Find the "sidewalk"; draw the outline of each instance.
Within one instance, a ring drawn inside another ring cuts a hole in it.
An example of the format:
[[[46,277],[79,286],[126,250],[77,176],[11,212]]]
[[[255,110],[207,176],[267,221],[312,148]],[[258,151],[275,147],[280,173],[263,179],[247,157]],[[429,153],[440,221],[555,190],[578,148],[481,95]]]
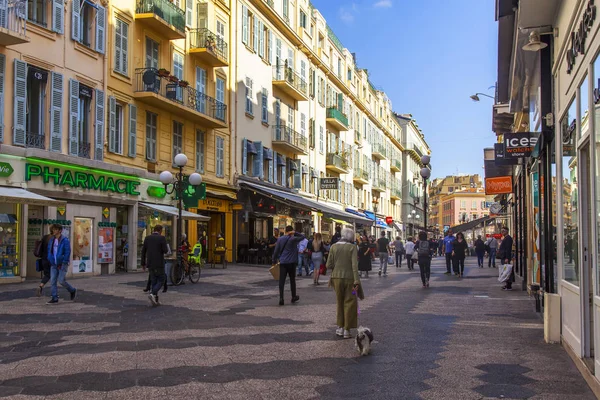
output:
[[[36,282],[4,286],[0,296],[0,396],[15,399],[45,398],[54,399],[293,399],[332,398],[395,399],[474,399],[491,398],[522,399],[591,399],[595,397],[561,346],[544,344],[542,322],[525,292],[501,292],[496,269],[478,269],[469,258],[465,278],[446,277],[443,259],[434,260],[430,289],[421,288],[418,268],[411,272],[391,266],[388,277],[378,277],[376,271],[363,281],[366,297],[360,304],[360,323],[372,328],[375,338],[372,355],[359,358],[352,341],[335,338],[335,298],[324,277],[321,286],[312,286],[313,278],[298,278],[299,304],[289,305],[289,285],[285,293],[286,306],[278,306],[277,285],[266,269],[229,264],[227,269],[203,269],[200,283],[173,287],[159,297],[164,305],[153,309],[143,291],[146,274],[124,274],[71,281],[80,291],[76,302],[62,301],[55,306],[44,305],[48,298],[34,297]]]

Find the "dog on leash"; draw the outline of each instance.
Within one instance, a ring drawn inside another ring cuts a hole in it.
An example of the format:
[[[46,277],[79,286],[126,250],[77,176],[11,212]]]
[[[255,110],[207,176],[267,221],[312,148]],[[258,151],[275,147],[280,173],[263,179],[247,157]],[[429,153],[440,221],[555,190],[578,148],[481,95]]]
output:
[[[374,338],[371,330],[367,327],[360,326],[357,331],[357,334],[355,339],[356,347],[362,357],[363,356],[370,354],[371,344]]]

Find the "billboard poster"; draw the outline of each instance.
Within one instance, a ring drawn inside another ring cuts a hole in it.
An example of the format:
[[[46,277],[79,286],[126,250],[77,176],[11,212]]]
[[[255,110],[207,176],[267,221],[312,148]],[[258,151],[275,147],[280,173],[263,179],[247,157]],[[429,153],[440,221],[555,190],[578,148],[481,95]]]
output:
[[[540,244],[540,225],[541,221],[540,208],[540,191],[539,172],[535,172],[531,174],[532,184],[532,190],[533,212],[534,223],[533,228],[533,248],[532,254],[533,258],[532,281],[534,283],[540,284],[540,261],[541,257]]]
[[[88,273],[92,272],[93,263],[92,250],[93,226],[93,219],[89,218],[74,218],[73,230],[74,238],[72,245],[73,257],[73,273]]]
[[[114,229],[112,228],[100,228],[98,234],[98,263],[113,263]]]

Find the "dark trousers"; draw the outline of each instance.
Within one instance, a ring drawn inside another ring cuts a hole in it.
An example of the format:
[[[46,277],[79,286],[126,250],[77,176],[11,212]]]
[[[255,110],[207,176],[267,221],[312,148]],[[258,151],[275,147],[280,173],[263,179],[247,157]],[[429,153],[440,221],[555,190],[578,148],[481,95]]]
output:
[[[164,271],[157,270],[155,271],[151,271],[149,275],[150,275],[151,285],[151,292],[153,295],[157,295],[159,290],[165,285],[166,287],[166,275]]]
[[[464,265],[465,257],[463,256],[454,256],[452,260],[453,267],[454,271],[454,273],[458,274],[459,272],[462,276],[464,273]]]
[[[419,258],[419,264],[421,279],[423,284],[425,284],[429,281],[430,277],[431,269],[431,259],[429,258]]]
[[[152,280],[153,272],[151,271],[150,270],[149,274],[146,287],[146,291],[150,291],[150,290],[152,287]],[[163,273],[164,277],[163,290],[165,293],[167,290],[167,278],[165,273]]]
[[[41,262],[43,277],[42,275],[41,284],[42,286],[46,284],[46,283],[50,281],[51,273],[51,266],[50,262],[46,259],[41,259],[40,262]]]
[[[446,261],[446,263],[447,273],[451,273],[451,267],[453,263],[452,260],[452,253],[445,253]]]
[[[508,289],[512,289],[512,283],[514,279],[514,270],[513,268],[509,277],[505,283],[505,287]]]
[[[407,265],[409,270],[412,270],[414,266],[414,261],[412,259],[412,254],[406,254]]]
[[[290,285],[292,294],[292,298],[296,296],[296,279],[295,281],[296,275],[295,276],[296,268],[296,264],[280,264],[279,290],[280,294],[280,299],[284,299],[284,289],[287,275],[290,279]]]
[[[489,267],[495,267],[495,262],[497,249],[495,248],[491,248],[489,252],[488,268]]]
[[[403,254],[402,252],[395,252],[395,258],[396,266],[397,268],[401,267],[402,262]]]
[[[479,267],[483,267],[484,261],[484,251],[476,251],[477,258]]]

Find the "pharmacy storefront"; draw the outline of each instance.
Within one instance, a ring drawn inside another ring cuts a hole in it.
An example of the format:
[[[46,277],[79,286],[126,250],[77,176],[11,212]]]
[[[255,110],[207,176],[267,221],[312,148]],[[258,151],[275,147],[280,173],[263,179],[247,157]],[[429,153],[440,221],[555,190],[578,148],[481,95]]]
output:
[[[57,223],[63,225],[63,233],[69,237],[72,248],[72,260],[69,276],[110,274],[120,270],[132,270],[137,268],[140,242],[156,220],[166,226],[167,239],[174,245],[172,231],[176,222],[176,208],[170,205],[170,200],[160,182],[106,169],[97,169],[39,158],[0,155],[0,282],[39,278],[40,274],[35,269],[35,258],[33,254],[35,242],[47,233],[50,225]],[[186,213],[187,218],[194,218],[196,214]]]

